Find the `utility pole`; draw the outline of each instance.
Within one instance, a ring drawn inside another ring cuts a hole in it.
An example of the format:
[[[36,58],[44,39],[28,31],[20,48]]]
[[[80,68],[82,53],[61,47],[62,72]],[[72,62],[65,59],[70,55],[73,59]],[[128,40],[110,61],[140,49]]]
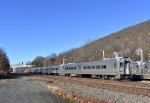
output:
[[[105,57],[105,53],[104,50],[98,50],[101,51],[103,54],[103,61]]]
[[[66,58],[65,60],[63,56],[63,64],[65,64],[65,62]]]
[[[46,60],[44,60],[44,68],[46,65]]]
[[[140,56],[141,57],[141,61],[143,61],[143,50],[140,48],[138,48],[135,53],[135,54]]]
[[[114,52],[115,57],[118,57],[118,54],[120,54],[122,58],[122,52]]]

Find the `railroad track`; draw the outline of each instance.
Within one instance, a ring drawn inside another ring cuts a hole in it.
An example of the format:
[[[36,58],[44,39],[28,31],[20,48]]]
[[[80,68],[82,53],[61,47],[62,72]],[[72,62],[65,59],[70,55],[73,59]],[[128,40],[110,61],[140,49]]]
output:
[[[94,79],[86,78],[71,77],[57,76],[51,76],[47,75],[49,76],[43,75],[45,76],[37,76],[41,78],[45,78],[45,80],[53,82],[58,82],[69,83],[81,85],[86,85],[86,86],[99,88],[106,89],[112,91],[116,91],[133,94],[146,96],[150,97],[150,83],[136,82],[121,81],[117,81],[103,80]]]

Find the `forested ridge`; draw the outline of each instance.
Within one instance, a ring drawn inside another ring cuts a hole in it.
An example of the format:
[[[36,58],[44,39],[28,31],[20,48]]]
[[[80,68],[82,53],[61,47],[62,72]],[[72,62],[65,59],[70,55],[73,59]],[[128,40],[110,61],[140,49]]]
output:
[[[144,60],[149,60],[150,58],[150,20],[138,24],[127,28],[111,34],[107,36],[94,41],[87,42],[86,44],[78,48],[71,49],[67,51],[57,54],[53,53],[46,57],[38,56],[31,63],[37,66],[47,66],[51,65],[62,64],[63,62],[63,57],[65,62],[66,63],[73,62],[90,61],[94,60],[98,60],[102,59],[102,52],[99,50],[104,50],[105,52],[105,57],[107,58],[112,57],[114,52],[120,52],[123,56],[127,56],[131,58],[133,60],[140,60],[140,57],[135,55],[135,50],[140,47],[141,48],[143,49],[144,55]]]

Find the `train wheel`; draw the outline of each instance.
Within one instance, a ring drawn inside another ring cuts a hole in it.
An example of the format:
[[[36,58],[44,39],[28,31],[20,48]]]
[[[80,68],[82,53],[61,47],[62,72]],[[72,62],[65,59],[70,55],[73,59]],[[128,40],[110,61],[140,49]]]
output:
[[[101,80],[105,80],[105,76],[103,76],[102,75]]]
[[[83,76],[80,74],[76,75],[80,78]]]
[[[115,80],[115,77],[109,77],[109,80]]]
[[[106,74],[104,77],[105,80],[109,80],[108,76]]]
[[[96,77],[99,79],[101,79],[101,77],[99,76]]]

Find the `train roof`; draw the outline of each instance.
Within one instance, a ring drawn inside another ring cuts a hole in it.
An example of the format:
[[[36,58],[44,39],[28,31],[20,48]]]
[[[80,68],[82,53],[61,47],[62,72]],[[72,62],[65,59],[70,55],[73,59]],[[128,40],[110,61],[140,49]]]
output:
[[[132,64],[138,64],[139,65],[143,63],[143,61],[132,61]]]
[[[113,58],[104,58],[103,60],[93,61],[88,61],[91,62],[101,62],[105,61],[103,62],[111,61],[115,60],[114,61],[116,60],[117,61],[122,61],[122,58],[124,61],[124,59],[132,61],[131,60],[131,59],[127,57],[117,57]],[[83,63],[88,63],[86,62],[80,62]]]
[[[78,65],[80,63],[68,63],[66,64],[61,65],[63,66],[67,66]]]

